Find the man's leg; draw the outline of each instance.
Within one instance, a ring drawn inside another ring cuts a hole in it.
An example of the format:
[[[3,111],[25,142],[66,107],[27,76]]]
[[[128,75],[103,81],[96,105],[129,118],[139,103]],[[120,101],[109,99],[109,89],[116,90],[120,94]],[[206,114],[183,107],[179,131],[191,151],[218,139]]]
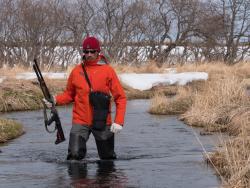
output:
[[[96,143],[98,151],[98,152],[100,159],[116,159],[116,155],[114,151],[114,132],[113,134],[110,130],[110,126],[106,126],[105,129],[106,130],[101,131],[93,130],[93,129],[91,130],[95,138]]]
[[[90,132],[90,128],[86,126],[78,125],[73,125],[70,132],[70,136],[68,148],[68,153],[67,160],[80,160],[84,158],[86,154],[87,149],[86,147],[86,143],[89,137]]]

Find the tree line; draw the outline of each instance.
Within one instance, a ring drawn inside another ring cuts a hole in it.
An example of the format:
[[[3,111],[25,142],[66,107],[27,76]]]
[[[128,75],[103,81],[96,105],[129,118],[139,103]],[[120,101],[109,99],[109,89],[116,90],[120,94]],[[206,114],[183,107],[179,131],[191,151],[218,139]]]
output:
[[[139,64],[149,60],[157,60],[159,67],[164,63],[183,63],[189,61],[222,61],[229,64],[233,64],[242,61],[246,61],[249,55],[250,41],[250,0],[198,0],[76,0],[72,1],[62,0],[0,0],[0,67],[4,65],[13,66],[19,64],[25,66],[29,66],[34,57],[38,57],[41,64],[50,67],[59,62],[63,69],[75,61],[74,63],[82,52],[81,47],[82,39],[88,35],[92,35],[96,36],[100,39],[104,53],[114,62],[133,64]]]

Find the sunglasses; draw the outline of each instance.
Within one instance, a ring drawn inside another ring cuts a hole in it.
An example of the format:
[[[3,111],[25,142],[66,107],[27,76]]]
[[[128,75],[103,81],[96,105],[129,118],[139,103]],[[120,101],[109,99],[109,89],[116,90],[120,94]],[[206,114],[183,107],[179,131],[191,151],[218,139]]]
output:
[[[85,54],[89,54],[89,53],[93,54],[97,52],[96,50],[83,50],[84,55]]]

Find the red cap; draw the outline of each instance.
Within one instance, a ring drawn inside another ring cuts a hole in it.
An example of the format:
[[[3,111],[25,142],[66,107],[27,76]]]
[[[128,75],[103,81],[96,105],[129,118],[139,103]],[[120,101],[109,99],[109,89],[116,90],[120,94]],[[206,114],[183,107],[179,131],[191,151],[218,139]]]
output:
[[[98,39],[97,39],[94,37],[86,37],[83,41],[82,47],[83,45],[83,50],[92,49],[97,50],[99,52],[101,51],[100,47],[100,43],[99,43]]]

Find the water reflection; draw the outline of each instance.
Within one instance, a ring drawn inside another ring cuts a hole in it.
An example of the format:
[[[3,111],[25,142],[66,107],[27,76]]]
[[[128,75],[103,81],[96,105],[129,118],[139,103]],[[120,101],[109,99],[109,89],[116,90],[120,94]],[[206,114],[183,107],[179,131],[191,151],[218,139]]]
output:
[[[87,163],[82,163],[84,164],[72,162],[68,164],[68,172],[69,176],[73,179],[77,179],[86,178],[87,174]]]
[[[88,187],[92,185],[92,186],[109,187],[125,187],[126,182],[127,178],[126,177],[121,171],[116,169],[114,162],[115,161],[109,160],[99,160],[101,161],[97,161],[96,165],[97,165],[95,174],[88,174],[88,165],[92,166],[92,164],[85,163],[79,162],[70,162],[68,165],[68,172],[69,176],[71,179],[71,186],[74,187]]]

